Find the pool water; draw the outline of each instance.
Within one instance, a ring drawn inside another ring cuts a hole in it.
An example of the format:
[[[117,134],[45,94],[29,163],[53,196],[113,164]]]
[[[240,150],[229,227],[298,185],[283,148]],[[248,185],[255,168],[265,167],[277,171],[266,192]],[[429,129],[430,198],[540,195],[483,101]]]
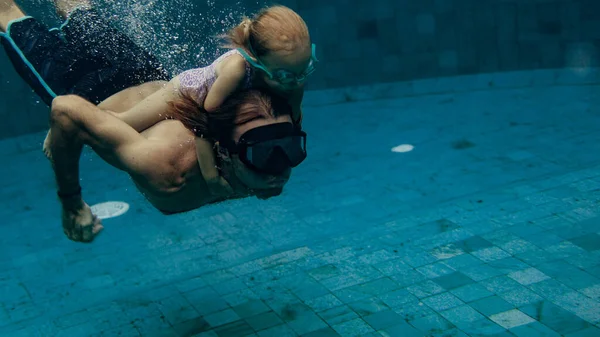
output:
[[[282,196],[265,201],[249,199],[226,202],[179,215],[163,216],[146,202],[126,175],[112,168],[88,150],[82,158],[82,187],[88,204],[116,201],[130,205],[125,214],[104,220],[105,230],[91,245],[69,242],[62,232],[51,167],[41,152],[42,133],[0,141],[1,166],[0,289],[0,336],[483,336],[598,336],[600,320],[600,83],[597,71],[580,78],[569,70],[544,72],[478,76],[422,81],[348,91],[309,92],[305,113],[309,158],[296,169]],[[402,144],[407,151],[394,151]]]

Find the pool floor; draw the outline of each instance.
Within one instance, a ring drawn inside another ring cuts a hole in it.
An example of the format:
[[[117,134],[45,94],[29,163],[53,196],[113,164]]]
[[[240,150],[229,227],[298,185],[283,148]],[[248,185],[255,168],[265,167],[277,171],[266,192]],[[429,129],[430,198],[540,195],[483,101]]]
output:
[[[309,135],[309,159],[296,169],[282,196],[266,201],[249,199],[227,202],[180,215],[162,216],[143,199],[126,176],[87,151],[82,159],[82,185],[86,202],[123,201],[132,205],[127,214],[104,221],[105,229],[93,244],[76,244],[63,237],[51,169],[40,150],[44,133],[1,142],[0,193],[0,336],[307,336],[600,336],[600,86],[589,85],[499,89],[306,107],[305,128]],[[400,144],[413,144],[414,151],[399,154],[390,150]]]

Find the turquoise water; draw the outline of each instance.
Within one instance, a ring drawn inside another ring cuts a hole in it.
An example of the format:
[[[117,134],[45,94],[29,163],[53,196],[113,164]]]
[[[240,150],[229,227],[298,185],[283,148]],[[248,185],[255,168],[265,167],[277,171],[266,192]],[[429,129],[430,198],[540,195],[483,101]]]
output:
[[[44,131],[0,140],[0,154],[5,159],[0,169],[0,336],[203,336],[304,336],[599,336],[600,320],[600,70],[582,66],[559,70],[533,70],[377,84],[359,88],[312,90],[306,96],[304,127],[309,135],[309,157],[294,173],[282,196],[265,201],[252,198],[221,203],[183,214],[164,216],[150,206],[127,177],[86,149],[81,161],[83,196],[90,205],[117,200],[131,206],[124,215],[104,220],[105,230],[91,245],[70,242],[63,236],[51,167],[41,152]],[[140,32],[139,39],[149,41],[163,33],[134,24],[127,31]],[[172,57],[178,60],[190,50],[174,48]],[[140,6],[138,19],[151,10]]]
[[[600,158],[597,154],[600,119],[598,86],[577,84],[586,79],[566,72],[518,73],[491,78],[501,88],[489,88],[488,80],[476,77],[413,83],[409,96],[406,85],[395,88],[398,98],[306,106],[305,126],[310,134],[310,158],[296,170],[282,197],[266,201],[250,199],[227,202],[180,215],[163,216],[149,206],[127,178],[88,152],[82,159],[84,197],[90,204],[112,200],[128,202],[132,209],[120,217],[105,220],[105,231],[92,245],[69,243],[62,234],[50,167],[40,151],[43,133],[2,141],[0,151],[13,161],[2,167],[2,207],[0,289],[0,331],[2,336],[381,336],[475,336],[484,335],[549,336],[594,336],[598,333],[600,272]],[[413,144],[413,151],[399,154],[390,150],[400,144]],[[435,95],[443,86],[454,89]],[[319,101],[318,93],[312,93],[312,101]],[[335,91],[322,97],[335,97]]]

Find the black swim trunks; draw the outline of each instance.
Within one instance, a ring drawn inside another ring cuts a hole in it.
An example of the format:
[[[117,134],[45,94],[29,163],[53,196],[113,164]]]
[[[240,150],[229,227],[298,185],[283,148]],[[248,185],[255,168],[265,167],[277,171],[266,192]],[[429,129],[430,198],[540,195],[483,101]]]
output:
[[[157,58],[101,18],[95,11],[78,9],[71,14],[60,28],[49,29],[30,16],[11,22],[6,33],[1,36],[2,43],[17,72],[47,104],[51,104],[53,98],[58,95],[73,94],[79,95],[96,104],[125,88],[156,80],[170,81],[171,75],[163,69]]]

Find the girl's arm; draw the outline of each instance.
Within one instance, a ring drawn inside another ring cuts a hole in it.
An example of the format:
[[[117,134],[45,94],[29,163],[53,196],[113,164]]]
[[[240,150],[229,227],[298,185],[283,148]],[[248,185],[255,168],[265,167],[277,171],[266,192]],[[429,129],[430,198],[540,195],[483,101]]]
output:
[[[170,81],[162,88],[150,95],[128,110],[118,114],[117,117],[119,118],[135,129],[136,131],[141,132],[162,120],[168,118],[165,114],[169,107],[168,103],[179,98],[179,75]]]
[[[295,124],[301,126],[303,114],[302,113],[302,108],[301,106],[303,98],[304,92],[304,88],[303,86],[292,92],[292,93],[288,101],[291,106],[292,110],[292,119]]]
[[[241,56],[233,55],[224,60],[218,65],[217,72],[217,78],[207,94],[204,103],[204,108],[208,113],[213,112],[232,94],[239,88],[242,83],[245,76],[245,61]],[[196,150],[198,162],[204,179],[207,184],[211,194],[219,196],[228,196],[234,193],[232,189],[224,178],[220,176],[219,172],[216,166],[216,159],[213,149],[213,145],[209,140],[202,138],[196,138]]]
[[[204,138],[197,137],[195,138],[196,152],[201,173],[208,187],[211,194],[216,196],[227,197],[233,194],[233,190],[226,180],[220,176],[217,166],[213,146],[211,142]]]
[[[245,61],[241,55],[231,55],[224,60],[218,65],[217,72],[217,78],[209,90],[204,102],[204,109],[208,112],[212,112],[222,105],[225,100],[239,88],[242,84],[246,74]]]

